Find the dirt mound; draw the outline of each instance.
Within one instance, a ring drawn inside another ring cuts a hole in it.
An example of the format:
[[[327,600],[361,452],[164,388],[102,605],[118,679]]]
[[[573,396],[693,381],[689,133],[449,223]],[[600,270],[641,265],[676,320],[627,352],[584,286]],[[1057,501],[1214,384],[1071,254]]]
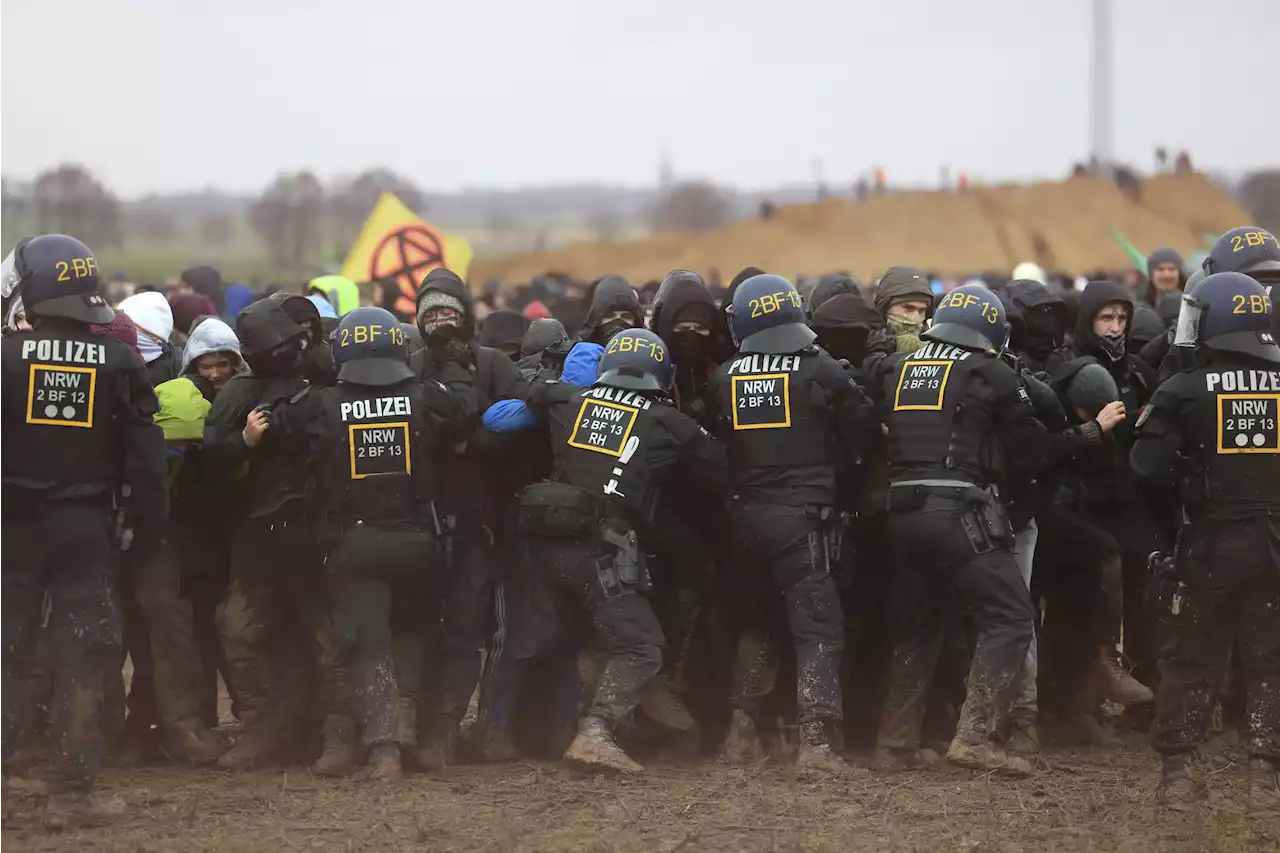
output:
[[[472,278],[519,282],[554,270],[588,280],[609,273],[622,274],[634,283],[662,277],[673,268],[690,268],[706,274],[716,268],[726,280],[748,264],[789,276],[846,270],[866,279],[895,264],[909,264],[946,274],[1010,270],[1021,261],[1034,260],[1046,268],[1076,272],[1131,266],[1130,259],[1109,233],[1112,226],[1144,253],[1168,245],[1188,254],[1202,247],[1205,233],[1218,233],[1248,222],[1249,216],[1225,191],[1200,174],[1168,174],[1146,180],[1132,199],[1110,181],[1088,178],[1024,185],[976,187],[962,194],[944,191],[898,193],[856,202],[837,199],[811,205],[782,207],[772,221],[744,220],[702,235],[660,235],[624,244],[575,244],[558,251],[504,256],[479,260],[472,267]]]

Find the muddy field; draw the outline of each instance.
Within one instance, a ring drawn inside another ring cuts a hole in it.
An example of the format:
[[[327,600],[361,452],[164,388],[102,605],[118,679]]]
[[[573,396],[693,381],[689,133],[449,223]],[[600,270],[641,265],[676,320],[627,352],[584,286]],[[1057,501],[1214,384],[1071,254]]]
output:
[[[107,772],[101,787],[129,803],[128,817],[108,828],[50,833],[41,828],[36,799],[13,798],[7,805],[2,845],[6,851],[69,851],[271,853],[298,851],[634,851],[1021,851],[1280,851],[1280,815],[1244,814],[1240,765],[1219,756],[1210,766],[1211,801],[1203,809],[1182,813],[1158,809],[1152,798],[1158,764],[1136,738],[1122,752],[1082,751],[1048,753],[1035,779],[1014,781],[958,770],[885,774],[866,771],[852,780],[797,781],[790,769],[765,765],[745,769],[713,764],[652,766],[645,777],[633,780],[591,778],[554,764],[516,764],[493,767],[463,767],[382,787],[354,778],[341,781],[314,779],[303,769],[238,775],[171,769]]]

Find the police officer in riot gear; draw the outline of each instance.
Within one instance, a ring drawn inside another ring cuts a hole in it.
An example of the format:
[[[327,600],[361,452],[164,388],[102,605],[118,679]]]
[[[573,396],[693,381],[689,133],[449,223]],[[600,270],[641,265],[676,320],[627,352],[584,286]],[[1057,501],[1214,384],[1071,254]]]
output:
[[[1158,579],[1164,629],[1152,740],[1163,759],[1163,773],[1156,795],[1165,804],[1202,799],[1207,792],[1192,770],[1193,753],[1202,742],[1234,646],[1240,656],[1248,700],[1240,737],[1249,757],[1248,776],[1255,807],[1280,805],[1280,569],[1280,355],[1271,325],[1275,307],[1260,283],[1240,273],[1211,273],[1186,296],[1175,345],[1195,345],[1197,365],[1162,384],[1137,421],[1138,439],[1129,456],[1134,470],[1144,483],[1161,490],[1178,489],[1183,520],[1171,569]]]
[[[908,765],[929,761],[919,750],[921,723],[949,612],[956,597],[976,615],[978,638],[968,679],[968,693],[947,758],[960,766],[1023,775],[1031,772],[1027,761],[1007,755],[992,739],[1008,714],[1033,631],[1033,611],[1012,550],[1013,532],[994,484],[1032,476],[1087,442],[1100,443],[1103,432],[1123,419],[1123,405],[1114,402],[1087,424],[1051,435],[1036,418],[1027,393],[1013,370],[998,355],[1007,343],[1009,328],[1003,304],[990,290],[975,284],[953,290],[940,304],[921,350],[888,360],[884,379],[890,447],[889,525],[901,587],[896,614],[900,631],[892,657],[888,692],[877,742],[881,762]]]
[[[734,294],[729,321],[739,351],[719,368],[708,386],[707,403],[712,430],[728,444],[733,482],[730,514],[740,618],[749,652],[740,651],[733,696],[734,712],[725,754],[743,760],[754,752],[760,699],[771,690],[785,632],[774,618],[767,627],[759,619],[761,605],[776,613],[779,594],[796,648],[797,694],[801,742],[798,760],[801,769],[837,773],[847,769],[832,748],[833,729],[843,721],[839,673],[844,638],[842,608],[832,572],[837,470],[866,443],[873,421],[870,403],[838,362],[815,345],[816,334],[805,324],[802,300],[788,280],[765,273],[744,281]]]
[[[564,758],[590,768],[626,772],[643,769],[614,743],[614,728],[631,714],[662,663],[663,634],[646,595],[650,586],[642,540],[650,534],[664,483],[678,464],[716,494],[723,495],[726,479],[724,450],[690,418],[674,408],[667,397],[673,374],[671,354],[659,336],[639,328],[613,334],[599,362],[599,378],[586,389],[553,380],[535,385],[528,406],[548,421],[555,467],[552,479],[530,486],[521,496],[517,520],[529,552],[529,566],[546,598],[585,614],[608,657],[590,705]],[[549,649],[559,631],[538,612],[565,612],[555,606],[539,608],[535,605],[512,617],[511,642],[519,657],[531,657]]]
[[[413,632],[427,607],[421,599],[448,580],[445,536],[434,503],[439,484],[439,453],[443,447],[465,440],[476,422],[476,403],[469,376],[456,366],[450,388],[434,380],[418,382],[409,366],[408,339],[393,314],[382,308],[364,306],[343,316],[333,338],[337,386],[304,390],[275,412],[266,426],[269,441],[291,447],[311,461],[311,478],[316,487],[312,510],[334,603],[337,632],[344,661],[354,659],[353,676],[363,695],[365,735],[371,769],[377,777],[398,777],[401,759],[395,740],[395,691],[392,683],[391,634]],[[419,601],[420,607],[392,608],[392,596]]]
[[[6,769],[20,736],[26,682],[47,593],[51,601],[48,627],[54,668],[52,722],[58,746],[58,782],[50,800],[50,819],[95,820],[120,812],[121,803],[97,801],[92,792],[104,752],[99,716],[105,671],[117,658],[121,640],[119,615],[112,597],[116,545],[111,538],[113,500],[126,485],[135,551],[146,555],[156,547],[166,514],[163,433],[152,421],[158,405],[138,353],[114,339],[92,334],[89,325],[111,323],[115,313],[100,295],[98,265],[89,247],[67,235],[49,234],[21,242],[13,253],[17,287],[33,329],[4,336],[2,355],[4,412],[3,451],[3,746]]]

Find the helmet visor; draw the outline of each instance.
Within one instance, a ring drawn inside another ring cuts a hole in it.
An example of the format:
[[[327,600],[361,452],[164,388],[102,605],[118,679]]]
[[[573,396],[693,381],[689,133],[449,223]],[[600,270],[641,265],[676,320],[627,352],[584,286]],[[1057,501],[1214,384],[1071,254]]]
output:
[[[1173,345],[1179,347],[1194,347],[1197,342],[1198,332],[1204,311],[1203,302],[1188,294],[1183,296],[1175,326],[1175,332]]]
[[[21,280],[15,262],[15,250],[11,250],[0,264],[0,296],[7,299],[14,294]]]

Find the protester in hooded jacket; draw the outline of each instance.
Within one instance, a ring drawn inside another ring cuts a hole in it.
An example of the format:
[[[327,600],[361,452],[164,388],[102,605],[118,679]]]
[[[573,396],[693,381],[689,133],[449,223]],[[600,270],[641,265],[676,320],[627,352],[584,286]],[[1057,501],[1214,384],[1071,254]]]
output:
[[[323,752],[311,768],[320,775],[341,775],[354,764],[355,727],[350,715],[353,705],[316,535],[305,507],[309,462],[263,438],[270,410],[306,391],[312,333],[290,316],[282,302],[265,299],[251,304],[237,317],[236,330],[250,372],[232,377],[218,393],[206,422],[203,458],[223,500],[237,511],[228,533],[231,540],[231,585],[222,614],[224,645],[240,704],[244,733],[218,763],[223,769],[244,770],[312,749],[322,725]],[[296,300],[314,314],[315,307],[299,296]],[[283,660],[281,650],[289,649],[289,660]]]
[[[203,318],[193,327],[184,350],[180,372],[185,376],[196,376],[203,380],[212,393],[204,393],[210,401],[232,377],[246,369],[243,361],[239,340],[229,326],[218,318],[210,316]]]
[[[268,296],[267,300],[280,305],[293,320],[308,331],[309,345],[304,355],[303,375],[310,383],[329,386],[336,381],[337,370],[333,362],[332,345],[324,320],[315,302],[300,295],[281,291]]]
[[[1187,279],[1184,273],[1184,264],[1182,256],[1173,248],[1163,247],[1152,253],[1147,260],[1147,279],[1141,299],[1147,307],[1155,308],[1161,295],[1168,293],[1181,293],[1185,287]]]
[[[911,267],[896,266],[888,269],[877,286],[874,298],[875,306],[885,318],[887,328],[878,338],[891,333],[894,347],[889,352],[913,352],[925,345],[920,335],[933,307],[933,294],[928,277],[921,271]]]
[[[1042,372],[1046,360],[1064,345],[1068,324],[1066,305],[1062,297],[1035,279],[1014,279],[997,291],[1010,313],[1014,326],[1013,334],[1019,339],[1009,344],[1019,355],[1022,366],[1034,373]]]
[[[138,328],[138,346],[153,386],[177,377],[180,373],[182,359],[180,348],[171,343],[174,330],[174,320],[171,307],[163,295],[157,292],[144,292],[127,298],[120,303],[118,310],[126,313]]]
[[[1070,418],[1081,420],[1068,392],[1082,366],[1097,364],[1109,371],[1130,418],[1115,429],[1101,448],[1078,454],[1070,479],[1078,510],[1084,518],[1114,536],[1122,550],[1125,655],[1136,664],[1134,674],[1145,685],[1154,680],[1154,626],[1145,607],[1145,584],[1148,554],[1167,548],[1167,533],[1140,498],[1138,484],[1127,461],[1133,438],[1132,423],[1136,413],[1148,402],[1156,387],[1156,372],[1129,349],[1136,301],[1125,287],[1112,281],[1091,281],[1081,294],[1074,339],[1048,359],[1045,368]]]
[[[664,339],[671,351],[675,367],[671,396],[679,409],[696,419],[701,413],[700,403],[707,381],[721,362],[733,353],[727,328],[723,324],[723,314],[718,310],[713,297],[700,275],[689,270],[674,270],[663,280],[653,305],[649,328]]]
[[[479,648],[484,642],[486,624],[493,601],[495,579],[500,578],[499,551],[505,541],[503,522],[513,495],[507,443],[490,441],[482,431],[447,453],[441,461],[441,482],[449,484],[438,504],[453,532],[454,589],[440,604],[445,612],[434,622],[440,633],[427,639],[436,652],[427,658],[424,645],[413,649],[401,644],[396,659],[397,686],[400,692],[401,747],[422,767],[436,769],[454,760],[461,721],[480,676]],[[471,379],[477,401],[477,415],[498,400],[524,398],[529,388],[513,361],[499,351],[477,343],[474,304],[464,282],[449,269],[435,269],[426,276],[416,295],[416,318],[427,346],[412,354],[409,367],[423,380],[440,379],[451,366],[462,368]],[[500,616],[504,608],[497,604],[492,610]],[[406,723],[416,716],[416,729]]]
[[[212,266],[200,265],[183,270],[179,278],[178,291],[193,291],[208,298],[214,306],[215,314],[225,321],[230,321],[235,319],[227,316],[226,287],[219,271]]]
[[[637,293],[623,277],[614,275],[607,275],[594,282],[589,290],[587,301],[590,307],[587,318],[577,336],[578,340],[604,345],[617,333],[629,328],[642,328],[644,324],[644,313]]]
[[[518,361],[527,323],[525,317],[517,311],[503,308],[492,311],[482,322],[477,339],[480,345],[492,348],[500,351],[513,361]]]
[[[841,294],[858,293],[857,285],[849,275],[842,273],[835,273],[822,276],[817,282],[805,303],[806,315],[811,319],[822,305],[832,298]]]
[[[211,730],[216,724],[216,657],[210,662],[214,668],[205,674],[191,603],[184,593],[173,497],[187,451],[200,443],[209,403],[190,380],[181,378],[162,383],[155,389],[160,408],[153,418],[164,432],[167,457],[167,475],[171,504],[168,530],[159,548],[141,558],[125,550],[122,565],[120,594],[124,644],[118,665],[123,665],[126,652],[134,667],[127,701],[128,713],[121,759],[130,763],[158,757],[160,748],[172,760],[197,765],[213,764],[223,752],[222,744]],[[214,712],[211,719],[202,706],[209,677],[213,682]]]
[[[517,366],[522,376],[528,380],[532,380],[545,370],[550,371],[557,375],[562,371],[565,358],[572,347],[572,343],[562,323],[554,318],[542,318],[533,320],[526,331],[521,343],[520,356]]]
[[[213,304],[208,298],[200,294],[192,292],[180,292],[169,295],[168,300],[173,315],[174,325],[173,339],[180,345],[184,345],[192,327],[197,319],[203,316],[211,316],[216,314]]]

